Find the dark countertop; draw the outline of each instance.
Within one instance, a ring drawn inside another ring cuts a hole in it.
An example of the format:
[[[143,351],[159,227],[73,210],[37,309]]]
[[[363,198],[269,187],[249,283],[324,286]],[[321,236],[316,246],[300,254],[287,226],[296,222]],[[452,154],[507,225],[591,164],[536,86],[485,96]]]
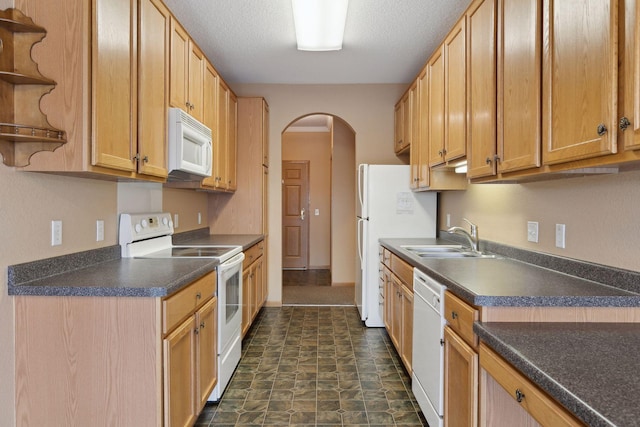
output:
[[[499,257],[495,258],[449,258],[445,259],[421,258],[402,248],[403,245],[431,244],[449,244],[453,242],[442,239],[381,239],[379,242],[407,262],[418,268],[443,284],[455,294],[470,304],[477,306],[572,306],[588,307],[609,306],[623,307],[628,306],[640,306],[640,295],[629,291],[512,259]]]
[[[208,258],[191,259],[187,258],[153,259],[142,259],[120,258],[120,245],[15,265],[8,268],[8,295],[78,296],[164,297],[170,295],[202,276],[216,269],[219,262]],[[200,234],[189,234],[189,239],[179,240],[181,244],[242,245],[244,250],[263,239],[263,235],[205,235]]]
[[[640,372],[638,368],[638,355],[640,351],[640,324],[595,323],[477,323],[473,326],[476,334],[506,360],[589,426],[636,426],[640,419],[640,406],[637,401],[640,394]]]

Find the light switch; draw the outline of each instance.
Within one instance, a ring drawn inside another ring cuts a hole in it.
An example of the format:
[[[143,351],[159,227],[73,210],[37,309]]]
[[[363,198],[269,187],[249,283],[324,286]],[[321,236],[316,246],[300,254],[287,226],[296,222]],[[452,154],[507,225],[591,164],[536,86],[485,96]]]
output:
[[[538,226],[539,226],[538,222],[528,221],[527,224],[527,240],[530,242],[538,243]]]
[[[565,248],[566,243],[565,240],[565,234],[566,228],[565,224],[556,224],[556,247],[561,248]]]
[[[320,212],[319,213],[319,209],[315,209],[314,214],[315,216],[319,216]]]

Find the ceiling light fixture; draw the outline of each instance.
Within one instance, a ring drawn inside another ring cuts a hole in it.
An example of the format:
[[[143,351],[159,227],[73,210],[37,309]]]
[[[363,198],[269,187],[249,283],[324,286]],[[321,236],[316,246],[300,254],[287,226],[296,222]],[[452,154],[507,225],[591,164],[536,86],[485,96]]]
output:
[[[341,50],[342,46],[348,5],[348,0],[292,0],[293,13],[297,42],[297,50],[316,51],[324,51]]]

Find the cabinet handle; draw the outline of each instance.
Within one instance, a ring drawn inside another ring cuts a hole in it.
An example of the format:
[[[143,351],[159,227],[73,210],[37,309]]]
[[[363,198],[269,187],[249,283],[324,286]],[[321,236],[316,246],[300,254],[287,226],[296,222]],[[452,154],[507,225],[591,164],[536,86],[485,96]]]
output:
[[[200,327],[200,329],[204,329],[205,327],[205,323],[203,322],[201,322]]]
[[[148,156],[144,156],[143,159],[142,159],[144,163],[148,163],[149,161],[149,160]]]
[[[599,136],[602,136],[606,134],[608,129],[607,128],[604,124],[599,124],[597,128],[597,132]]]
[[[620,130],[625,131],[631,124],[631,123],[628,118],[623,116],[620,120],[619,122],[619,126]]]
[[[136,153],[136,154],[133,158],[132,160],[137,162],[138,161],[140,160],[140,156],[139,153]]]
[[[194,332],[197,336],[199,333],[199,328],[195,328],[194,331]]]
[[[451,313],[452,319],[454,319],[458,318],[458,316],[457,312],[453,311]]]
[[[199,291],[196,295],[196,299],[201,299],[201,294]]]
[[[496,164],[500,162],[500,157],[499,155],[495,155],[494,158],[494,162],[495,160]]]
[[[515,391],[515,395],[517,402],[521,403],[524,398],[525,398],[525,394],[519,389],[516,389]]]
[[[442,150],[439,150],[438,155],[442,157],[444,154]]]
[[[486,160],[486,164],[490,164],[492,163],[492,159],[489,157],[487,157]]]

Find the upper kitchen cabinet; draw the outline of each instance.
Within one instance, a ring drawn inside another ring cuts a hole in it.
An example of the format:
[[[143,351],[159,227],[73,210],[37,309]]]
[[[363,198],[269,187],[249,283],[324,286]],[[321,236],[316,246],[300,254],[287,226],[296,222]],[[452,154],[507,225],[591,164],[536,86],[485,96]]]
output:
[[[26,11],[31,11],[47,28],[48,36],[41,48],[34,52],[42,68],[59,82],[58,87],[42,100],[41,109],[52,121],[68,132],[68,142],[63,148],[47,156],[33,155],[31,165],[24,170],[86,174],[92,177],[157,180],[162,181],[167,177],[166,129],[167,91],[168,36],[170,13],[159,0],[96,0],[89,2],[79,0],[67,1],[64,8],[53,2],[42,2],[35,0],[17,0],[16,5]]]
[[[427,64],[418,76],[416,86],[416,100],[413,126],[415,136],[410,147],[411,179],[411,188],[415,191],[422,191],[459,190],[466,189],[467,181],[465,174],[455,174],[452,169],[440,168],[429,168],[430,155],[429,151],[430,125],[431,116],[430,103],[429,66]],[[443,117],[442,110],[439,113],[435,110],[435,118],[440,119],[439,123],[443,126]],[[434,132],[434,134],[442,135],[442,133]],[[443,127],[439,126],[441,132]],[[437,92],[438,88],[433,88]]]
[[[447,37],[442,45],[433,55],[428,63],[429,77],[430,153],[430,166],[451,165],[451,161],[463,158],[466,154],[466,72],[467,68],[466,53],[466,16],[463,16],[454,27]]]
[[[468,170],[467,174],[469,178],[495,174],[497,157],[496,152],[496,0],[474,0],[467,12],[468,52],[467,77],[466,81],[468,102],[467,153]]]
[[[468,90],[468,177],[472,179],[492,177],[502,173],[524,170],[540,166],[541,132],[541,23],[542,9],[541,0],[476,0],[467,11],[469,36]]]
[[[617,152],[617,129],[618,25],[618,0],[583,0],[577,1],[546,0],[543,10],[543,138],[542,162],[548,165],[600,156]]]
[[[204,108],[203,101],[203,88],[206,65],[206,60],[202,52],[189,36],[187,32],[173,16],[171,20],[170,63],[170,105],[184,110],[198,120],[203,121]]]
[[[41,151],[53,151],[66,142],[65,132],[51,126],[39,107],[39,103],[42,96],[52,90],[56,83],[40,74],[37,63],[31,59],[32,46],[42,40],[46,34],[45,28],[39,26],[17,9],[8,9],[0,12],[0,151],[4,165],[21,167],[28,165],[30,157],[35,153]]]
[[[403,96],[398,102],[395,107],[395,137],[394,150],[396,154],[406,154],[415,137],[415,130],[414,126],[417,122],[416,118],[417,112],[416,104],[417,100],[417,87],[415,81]]]
[[[629,0],[624,2],[623,15],[619,21],[623,27],[624,47],[621,74],[624,90],[619,92],[621,98],[619,104],[621,110],[619,124],[625,149],[640,150],[640,4],[637,0],[633,1]]]
[[[214,148],[217,143],[217,139],[218,105],[217,92],[219,76],[214,67],[207,61],[205,65],[205,69],[203,85],[203,89],[204,93],[203,98],[203,124],[212,130],[212,134],[214,138],[213,143]],[[215,175],[202,179],[202,186],[215,188]],[[212,149],[212,165],[215,164],[215,151]]]

